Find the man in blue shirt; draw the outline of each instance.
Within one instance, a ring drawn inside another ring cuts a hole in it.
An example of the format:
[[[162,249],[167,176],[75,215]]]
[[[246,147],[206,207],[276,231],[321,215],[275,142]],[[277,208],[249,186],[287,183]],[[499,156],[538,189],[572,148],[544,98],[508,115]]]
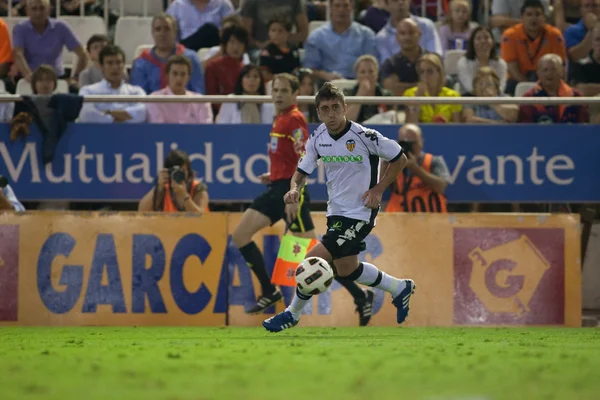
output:
[[[326,81],[337,79],[351,79],[355,77],[354,66],[355,61],[362,55],[368,54],[377,57],[377,52],[374,33],[371,29],[358,23],[352,21],[353,7],[350,0],[331,0],[331,21],[325,24],[312,32],[305,43],[305,54],[303,63],[305,67],[313,69],[316,78]]]
[[[575,62],[587,57],[592,49],[592,36],[591,32],[593,27],[598,23],[600,16],[600,0],[581,0],[580,8],[581,12],[581,20],[576,24],[572,25],[565,30],[564,35],[565,42],[569,59]]]
[[[436,53],[442,56],[443,52],[440,38],[434,24],[431,20],[410,14],[410,0],[387,0],[388,9],[390,16],[388,23],[377,34],[376,39],[380,65],[383,65],[384,61],[402,50],[400,45],[396,38],[397,34],[397,26],[399,22],[406,18],[410,18],[415,21],[421,32],[421,36],[419,44],[426,52]]]
[[[2,211],[11,210],[23,212],[25,210],[24,206],[20,203],[12,189],[9,185],[5,185],[7,186],[2,187],[0,191],[0,212]]]
[[[192,72],[190,80],[187,86],[187,90],[198,93],[205,94],[205,80],[199,57],[197,53],[176,42],[177,34],[177,24],[175,18],[166,14],[161,14],[153,17],[152,28],[152,34],[155,44],[154,48],[144,51],[133,63],[129,82],[133,85],[142,87],[147,94],[163,89],[167,86],[167,78],[165,72],[165,67],[169,58],[174,55],[182,55],[188,58],[192,64]]]

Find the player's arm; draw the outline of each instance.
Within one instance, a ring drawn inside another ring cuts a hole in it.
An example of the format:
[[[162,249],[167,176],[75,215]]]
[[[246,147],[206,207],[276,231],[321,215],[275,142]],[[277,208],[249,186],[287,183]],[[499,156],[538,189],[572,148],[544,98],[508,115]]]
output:
[[[370,153],[378,156],[384,160],[382,167],[382,173],[380,174],[379,181],[373,189],[382,192],[394,182],[395,182],[397,176],[403,169],[406,166],[407,158],[403,150],[397,142],[389,139],[376,131],[372,130],[365,134],[367,141]]]
[[[308,177],[318,166],[317,162],[319,157],[316,148],[315,141],[311,137],[306,144],[306,150],[304,155],[300,158],[297,169],[292,178],[290,186],[290,191],[283,197],[286,204],[295,203],[299,201],[299,195],[300,191],[305,185]]]

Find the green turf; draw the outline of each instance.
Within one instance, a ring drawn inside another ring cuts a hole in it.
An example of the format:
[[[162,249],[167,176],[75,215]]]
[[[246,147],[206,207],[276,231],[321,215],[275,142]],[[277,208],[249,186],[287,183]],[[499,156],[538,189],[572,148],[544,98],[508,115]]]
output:
[[[301,399],[400,399],[600,399],[600,329],[517,329],[482,328],[476,329],[408,328],[296,328],[280,334],[269,334],[257,328],[0,328],[0,400],[25,399],[145,399],[201,399],[278,400]]]

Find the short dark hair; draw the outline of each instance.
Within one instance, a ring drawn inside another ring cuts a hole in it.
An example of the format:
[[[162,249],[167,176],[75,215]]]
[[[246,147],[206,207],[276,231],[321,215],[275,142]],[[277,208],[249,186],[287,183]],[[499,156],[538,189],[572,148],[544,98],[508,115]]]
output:
[[[168,75],[173,65],[183,65],[187,66],[189,74],[191,75],[192,73],[192,64],[190,60],[186,56],[180,55],[174,55],[169,58],[166,64],[165,69],[165,74]]]
[[[224,29],[221,38],[221,43],[224,47],[228,43],[231,38],[234,37],[239,41],[244,44],[245,48],[248,48],[249,40],[249,35],[248,31],[245,27],[238,25],[233,25]]]
[[[545,13],[545,9],[543,3],[539,0],[525,0],[521,8],[521,15],[523,15],[526,9],[529,8],[536,8],[541,9],[543,13]]]
[[[289,18],[286,17],[282,15],[277,15],[270,19],[268,23],[267,28],[270,29],[271,25],[275,23],[277,23],[281,25],[288,33],[292,31],[293,27],[293,25]]]
[[[57,85],[58,78],[56,72],[52,66],[45,64],[36,67],[31,76],[31,85],[33,93],[37,95],[36,83],[46,77],[48,77],[54,81],[54,89],[56,89]]]
[[[102,66],[103,62],[106,57],[112,56],[119,55],[123,58],[123,62],[125,62],[125,54],[123,50],[118,46],[114,45],[111,44],[104,47],[101,51],[99,55],[99,61]]]
[[[475,36],[481,31],[485,31],[489,34],[493,42],[494,38],[492,31],[488,28],[484,26],[480,25],[474,29],[471,33],[467,43],[467,49],[465,55],[466,58],[470,60],[475,60],[476,57],[474,45]],[[495,42],[491,48],[489,56],[490,60],[496,60],[498,59],[496,47]]]
[[[87,40],[86,48],[89,53],[90,50],[92,45],[96,43],[103,42],[110,43],[108,36],[100,34],[95,34],[90,37],[88,41]]]
[[[330,82],[326,82],[318,91],[315,97],[315,103],[317,108],[319,108],[321,102],[329,100],[339,100],[343,104],[345,104],[345,97],[342,91]]]
[[[299,79],[295,76],[289,73],[279,73],[281,74],[276,74],[273,79],[273,83],[277,80],[282,80],[287,81],[290,85],[293,94],[294,93],[299,90],[300,83]]]

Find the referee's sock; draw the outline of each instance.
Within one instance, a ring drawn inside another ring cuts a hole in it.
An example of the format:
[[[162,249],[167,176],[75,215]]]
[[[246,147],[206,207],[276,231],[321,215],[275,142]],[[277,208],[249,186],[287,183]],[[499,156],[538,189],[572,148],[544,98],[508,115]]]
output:
[[[265,265],[264,258],[261,252],[254,241],[252,241],[245,246],[239,249],[246,262],[260,282],[263,295],[270,295],[275,291],[275,287],[272,284]]]
[[[382,290],[391,294],[394,299],[397,296],[405,289],[406,285],[405,280],[393,277],[380,270],[372,264],[365,262],[361,262],[358,267],[353,273],[346,277],[343,277],[347,280],[355,281],[361,284],[377,288]]]

